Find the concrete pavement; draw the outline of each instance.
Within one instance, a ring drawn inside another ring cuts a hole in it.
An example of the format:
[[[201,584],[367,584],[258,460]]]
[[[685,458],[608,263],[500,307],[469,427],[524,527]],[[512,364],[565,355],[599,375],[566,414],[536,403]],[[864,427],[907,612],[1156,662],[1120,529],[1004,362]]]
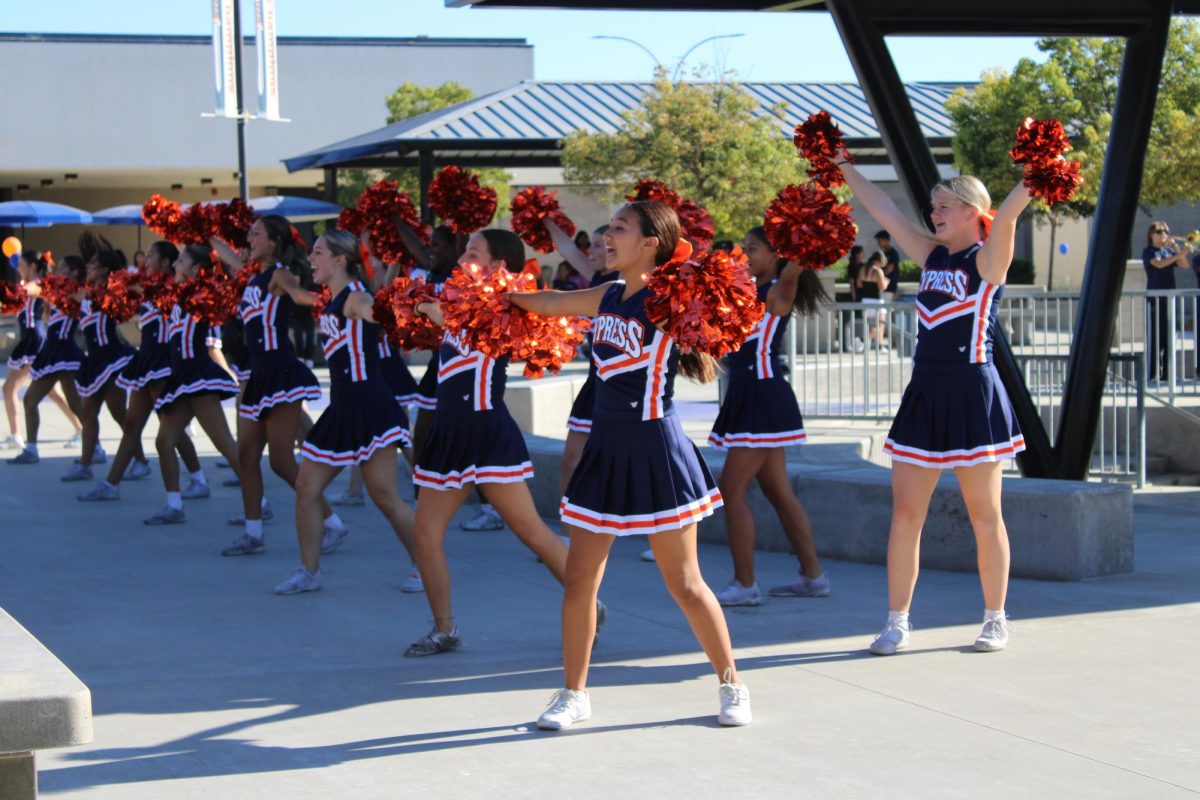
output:
[[[510,533],[453,533],[448,540],[463,650],[429,659],[404,659],[403,648],[430,626],[424,596],[398,592],[409,563],[379,514],[370,505],[344,512],[353,536],[325,562],[324,592],[276,598],[270,590],[297,561],[288,492],[272,477],[267,486],[278,516],[267,527],[267,554],[226,560],[217,551],[239,532],[222,521],[238,509],[238,490],[223,488],[206,439],[199,439],[214,497],[188,504],[186,525],[147,529],[140,521],[163,503],[158,477],[123,485],[119,503],[81,504],[73,498],[87,485],[59,483],[74,453],[48,440],[39,466],[0,466],[7,520],[0,530],[0,604],[61,658],[93,691],[96,736],[92,745],[40,755],[42,793],[59,798],[290,798],[727,797],[1189,797],[1200,793],[1200,706],[1193,676],[1200,657],[1200,490],[1145,492],[1136,499],[1137,571],[1131,575],[1072,584],[1014,580],[1008,606],[1015,625],[1010,651],[986,655],[970,651],[983,611],[976,576],[926,571],[918,588],[911,651],[880,659],[864,653],[887,611],[883,568],[827,561],[834,592],[828,599],[782,600],[727,613],[743,676],[750,687],[757,721],[744,730],[717,727],[716,680],[636,539],[616,543],[602,594],[611,609],[592,673],[593,721],[561,735],[538,732],[531,725],[560,681],[558,585]],[[759,554],[760,581],[765,587],[789,579],[795,561],[780,554]],[[726,550],[706,545],[700,553],[707,580],[719,588],[731,574]],[[47,406],[46,440],[68,433]],[[115,450],[114,429],[105,424],[105,445]]]

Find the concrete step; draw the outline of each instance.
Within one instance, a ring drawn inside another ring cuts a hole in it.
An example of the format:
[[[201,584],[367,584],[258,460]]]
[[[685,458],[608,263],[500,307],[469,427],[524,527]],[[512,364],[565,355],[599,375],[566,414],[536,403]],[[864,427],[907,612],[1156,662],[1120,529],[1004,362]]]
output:
[[[1169,456],[1161,455],[1148,455],[1146,462],[1146,471],[1147,475],[1159,475],[1167,473],[1171,470],[1171,461]]]
[[[1200,474],[1163,472],[1164,473],[1150,473],[1148,470],[1147,479],[1147,484],[1154,486],[1177,486],[1181,487],[1200,486]]]

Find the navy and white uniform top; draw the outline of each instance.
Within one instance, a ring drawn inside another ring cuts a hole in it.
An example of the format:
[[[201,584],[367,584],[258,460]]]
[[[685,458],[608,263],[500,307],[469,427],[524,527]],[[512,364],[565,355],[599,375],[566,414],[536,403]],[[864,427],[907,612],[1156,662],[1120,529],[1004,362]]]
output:
[[[211,342],[210,327],[208,323],[183,312],[179,305],[175,305],[172,310],[169,321],[164,327],[172,347],[172,360],[187,361],[195,358],[201,354],[207,356],[207,348]]]
[[[981,277],[975,260],[982,243],[977,243],[966,250],[951,255],[945,246],[937,246],[930,255],[922,272],[916,303],[920,327],[917,345],[913,358],[915,364],[937,366],[991,364],[993,348],[993,325],[997,317],[1004,286],[990,283]]]
[[[379,369],[381,325],[343,316],[343,307],[352,292],[368,292],[361,282],[355,281],[350,283],[331,300],[323,311],[320,318],[320,330],[324,355],[329,369],[331,383],[358,383],[368,380],[369,376],[382,377]]]
[[[294,354],[288,327],[292,315],[294,303],[290,296],[272,294],[268,287],[276,269],[287,269],[279,263],[263,269],[251,279],[245,288],[237,310],[244,323],[246,349],[252,357],[260,354],[281,352],[288,354]]]
[[[168,345],[170,338],[167,317],[156,305],[144,302],[140,305],[138,322],[141,335],[141,349],[145,349],[149,346],[156,345]]]
[[[80,328],[84,336],[89,354],[106,347],[124,345],[118,334],[117,323],[88,298],[84,298],[81,302]]]
[[[784,342],[790,316],[775,316],[767,311],[740,348],[726,356],[726,365],[730,381],[753,380],[764,380],[784,376],[787,370],[783,354]],[[758,286],[757,295],[760,302],[765,303],[769,292],[776,281],[772,280]]]
[[[45,339],[71,340],[78,326],[78,320],[66,314],[56,306],[50,304],[50,316],[47,321],[46,334]]]
[[[450,410],[491,411],[503,406],[506,385],[508,358],[496,359],[470,347],[464,332],[453,334],[447,331],[444,335],[438,356],[437,410],[441,411]]]
[[[592,321],[592,356],[599,380],[592,419],[619,422],[657,420],[674,413],[672,398],[678,352],[672,340],[648,320],[645,307],[648,291],[645,287],[624,300],[625,282],[617,281],[602,296],[597,316]]]
[[[31,331],[35,331],[40,335],[45,336],[45,326],[43,320],[43,313],[46,303],[39,297],[26,295],[23,305],[17,316],[19,333],[23,335]]]

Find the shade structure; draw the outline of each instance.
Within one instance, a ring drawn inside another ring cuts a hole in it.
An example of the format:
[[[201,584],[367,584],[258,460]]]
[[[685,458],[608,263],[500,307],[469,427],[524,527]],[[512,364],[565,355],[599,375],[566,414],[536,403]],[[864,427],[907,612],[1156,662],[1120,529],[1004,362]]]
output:
[[[20,200],[14,201],[0,202],[0,225],[39,227],[61,224],[86,224],[92,222],[92,215],[80,209],[52,202]]]
[[[92,221],[97,224],[120,225],[143,225],[142,204],[129,204],[107,208],[92,213]]]
[[[306,222],[339,217],[343,208],[336,204],[312,198],[293,196],[264,196],[250,199],[247,204],[260,216],[274,214],[282,216],[293,222]]]

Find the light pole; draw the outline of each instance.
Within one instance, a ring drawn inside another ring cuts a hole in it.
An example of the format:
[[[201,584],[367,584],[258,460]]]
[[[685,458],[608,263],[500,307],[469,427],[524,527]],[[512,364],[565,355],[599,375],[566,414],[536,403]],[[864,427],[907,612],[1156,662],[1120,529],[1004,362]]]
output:
[[[746,35],[742,33],[734,33],[732,34],[720,34],[707,37],[695,43],[685,51],[672,73],[671,78],[672,83],[677,82],[679,73],[687,59],[697,48],[709,42],[721,39],[737,38]],[[629,37],[608,35],[593,35],[591,39],[603,39],[621,41],[632,44],[640,49],[654,61],[658,70],[663,68],[662,62],[658,58],[648,47]]]

